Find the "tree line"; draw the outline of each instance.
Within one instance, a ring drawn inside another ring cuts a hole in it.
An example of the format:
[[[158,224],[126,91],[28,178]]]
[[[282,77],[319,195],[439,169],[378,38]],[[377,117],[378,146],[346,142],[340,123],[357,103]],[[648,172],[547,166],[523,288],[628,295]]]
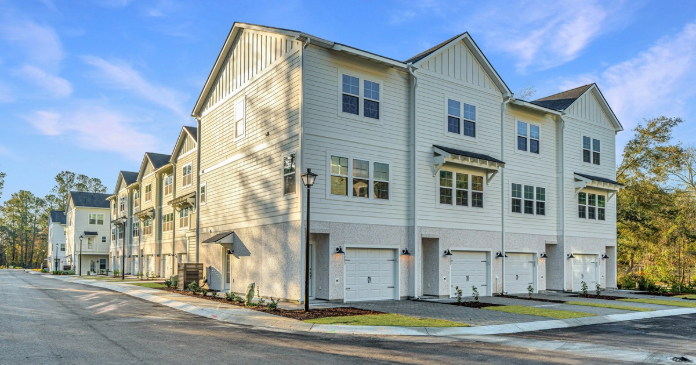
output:
[[[40,197],[27,190],[21,190],[11,195],[0,207],[0,266],[17,266],[25,268],[40,268],[44,263],[47,253],[49,214],[51,210],[65,210],[69,191],[94,192],[105,193],[107,189],[98,178],[91,178],[85,175],[63,170],[55,178],[56,184],[46,196]],[[2,197],[5,174],[0,172],[0,197]]]

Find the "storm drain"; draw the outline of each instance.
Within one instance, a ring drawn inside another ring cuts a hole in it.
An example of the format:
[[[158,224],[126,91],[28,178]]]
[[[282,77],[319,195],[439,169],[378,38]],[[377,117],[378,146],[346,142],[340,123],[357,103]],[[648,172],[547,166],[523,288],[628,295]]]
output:
[[[674,357],[670,358],[671,361],[679,363],[692,363],[693,361],[688,358],[684,357],[685,356],[682,356],[678,357]]]

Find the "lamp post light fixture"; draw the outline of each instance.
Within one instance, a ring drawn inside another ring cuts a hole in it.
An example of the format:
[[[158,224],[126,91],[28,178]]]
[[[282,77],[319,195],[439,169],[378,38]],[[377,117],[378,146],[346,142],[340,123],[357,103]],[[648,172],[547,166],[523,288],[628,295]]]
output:
[[[81,276],[81,261],[82,247],[83,235],[81,235],[79,236],[80,244],[80,248],[79,253],[78,264],[79,276]]]
[[[309,261],[310,257],[309,253],[310,247],[310,191],[318,175],[314,173],[312,173],[310,168],[307,168],[307,172],[301,175],[301,177],[303,184],[307,189],[307,208],[305,244],[305,277],[304,300],[304,311],[309,312]]]

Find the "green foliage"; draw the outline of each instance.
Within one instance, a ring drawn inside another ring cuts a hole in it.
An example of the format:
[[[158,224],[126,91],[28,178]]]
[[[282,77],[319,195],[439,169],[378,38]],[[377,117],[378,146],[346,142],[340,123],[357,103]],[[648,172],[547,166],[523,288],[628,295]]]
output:
[[[197,294],[201,289],[200,285],[197,282],[193,281],[188,285],[189,292],[190,290],[193,294]]]
[[[588,286],[585,281],[581,281],[581,293],[583,296],[587,296],[588,294]]]
[[[207,296],[208,290],[204,288],[201,288],[200,291],[202,296],[205,296],[203,297]]]
[[[121,271],[119,270],[114,270],[114,277],[118,277],[120,275]]]
[[[479,293],[476,286],[472,286],[472,294],[475,302],[479,303]]]
[[[218,292],[216,291],[211,291],[211,297],[214,298],[218,298]]]
[[[270,301],[267,305],[267,309],[270,310],[277,310],[279,299],[275,299],[272,297],[271,296]]]
[[[457,286],[456,285],[455,290],[457,299],[457,303],[460,304],[462,303],[462,290]]]
[[[532,298],[532,297],[534,290],[533,286],[530,284],[529,284],[527,289],[528,293],[528,297],[531,298]]]
[[[597,283],[596,286],[596,295],[599,297],[601,294],[601,287],[599,283]]]
[[[172,280],[166,279],[164,282],[164,283],[167,288],[171,288],[173,287],[172,282]]]

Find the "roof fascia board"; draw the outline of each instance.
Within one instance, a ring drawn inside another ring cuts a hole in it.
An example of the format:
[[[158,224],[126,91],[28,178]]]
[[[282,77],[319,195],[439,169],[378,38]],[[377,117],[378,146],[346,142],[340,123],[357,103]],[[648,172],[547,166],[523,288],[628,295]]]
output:
[[[194,145],[195,145],[194,149],[197,148],[196,138],[193,137],[186,129],[187,128],[182,127],[182,129],[174,147],[173,151],[172,151],[169,163],[173,163],[177,159],[178,155],[177,154],[184,140],[182,137],[184,134],[189,137],[194,141]]]
[[[591,87],[586,90],[571,103],[565,110],[566,111],[572,106],[580,99],[588,93],[592,92],[598,102],[611,121],[614,127],[616,132],[623,131],[623,128],[605,99],[602,94],[599,90],[595,83]]]
[[[559,115],[563,115],[563,113],[559,111],[552,109],[546,108],[529,102],[522,100],[516,99],[512,101],[512,103],[521,107],[522,107],[535,110],[544,113],[546,113],[561,116]]]
[[[142,162],[138,173],[137,181],[140,182],[141,182],[144,177],[143,174],[145,170],[146,166],[146,162],[152,164],[147,155],[147,152],[144,157]]]
[[[407,64],[368,52],[352,47],[346,45],[335,43],[331,49],[336,51],[348,53],[357,56],[364,58],[370,59],[378,62],[386,64],[390,66],[405,70],[407,69]]]

